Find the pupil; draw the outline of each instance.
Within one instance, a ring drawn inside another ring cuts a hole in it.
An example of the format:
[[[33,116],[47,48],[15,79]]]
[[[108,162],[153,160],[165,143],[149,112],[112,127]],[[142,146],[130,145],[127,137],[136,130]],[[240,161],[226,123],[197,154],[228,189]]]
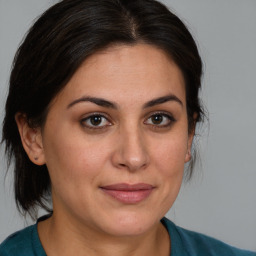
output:
[[[91,123],[96,126],[100,124],[102,120],[103,119],[99,116],[93,116],[91,119]]]
[[[160,124],[162,122],[163,118],[161,115],[156,115],[152,117],[152,122],[155,124]]]

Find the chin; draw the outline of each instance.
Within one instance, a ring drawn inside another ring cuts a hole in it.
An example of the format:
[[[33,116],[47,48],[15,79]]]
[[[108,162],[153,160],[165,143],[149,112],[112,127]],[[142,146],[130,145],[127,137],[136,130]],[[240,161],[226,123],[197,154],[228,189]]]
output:
[[[105,223],[101,223],[104,225],[103,229],[105,229],[105,232],[115,236],[138,236],[142,235],[146,233],[155,227],[157,227],[161,218],[160,219],[156,218],[153,218],[152,214],[147,214],[141,215],[134,213],[130,213],[128,214],[121,215],[114,217],[116,218],[111,218],[111,220],[106,220]]]

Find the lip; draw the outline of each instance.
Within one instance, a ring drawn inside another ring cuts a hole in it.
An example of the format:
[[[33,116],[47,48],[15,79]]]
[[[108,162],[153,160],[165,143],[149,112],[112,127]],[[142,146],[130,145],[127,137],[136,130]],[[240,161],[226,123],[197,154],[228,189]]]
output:
[[[149,197],[150,193],[151,194],[155,187],[149,184],[141,183],[134,184],[118,183],[120,184],[115,184],[99,187],[103,190],[102,191],[116,200],[125,204],[135,204],[140,202],[144,200]]]

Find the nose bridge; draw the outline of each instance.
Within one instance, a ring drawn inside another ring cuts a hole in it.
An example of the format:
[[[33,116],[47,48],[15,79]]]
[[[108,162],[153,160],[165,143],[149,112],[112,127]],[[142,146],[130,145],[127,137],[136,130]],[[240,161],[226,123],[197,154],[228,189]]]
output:
[[[129,169],[130,171],[134,171],[139,169],[144,168],[148,165],[149,159],[146,142],[141,129],[139,125],[133,124],[130,123],[121,128],[120,129],[119,134],[120,138],[119,143],[119,147],[116,153],[117,155],[116,160],[117,160],[116,164],[120,167]]]

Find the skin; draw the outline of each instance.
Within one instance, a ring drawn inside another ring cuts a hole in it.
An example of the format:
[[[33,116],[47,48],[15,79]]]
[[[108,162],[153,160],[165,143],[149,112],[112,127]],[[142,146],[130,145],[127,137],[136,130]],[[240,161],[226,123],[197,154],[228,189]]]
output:
[[[190,150],[194,134],[188,134],[188,125],[186,107],[184,79],[180,70],[174,62],[161,50],[145,44],[138,44],[133,46],[122,45],[110,47],[91,56],[79,68],[65,87],[52,102],[44,127],[36,129],[30,128],[20,113],[16,117],[24,148],[32,161],[37,165],[47,164],[52,184],[53,216],[38,224],[39,236],[47,255],[169,255],[171,246],[167,232],[160,221],[173,204],[178,194],[182,181],[184,164],[190,160]],[[101,187],[117,183],[135,184],[140,183],[150,184],[154,188],[148,197],[137,203],[123,203],[103,192]],[[88,101],[88,97],[102,98],[115,106],[104,106]],[[102,116],[98,126],[92,124],[92,116],[96,114]],[[156,99],[169,96],[165,102],[148,104]]]

